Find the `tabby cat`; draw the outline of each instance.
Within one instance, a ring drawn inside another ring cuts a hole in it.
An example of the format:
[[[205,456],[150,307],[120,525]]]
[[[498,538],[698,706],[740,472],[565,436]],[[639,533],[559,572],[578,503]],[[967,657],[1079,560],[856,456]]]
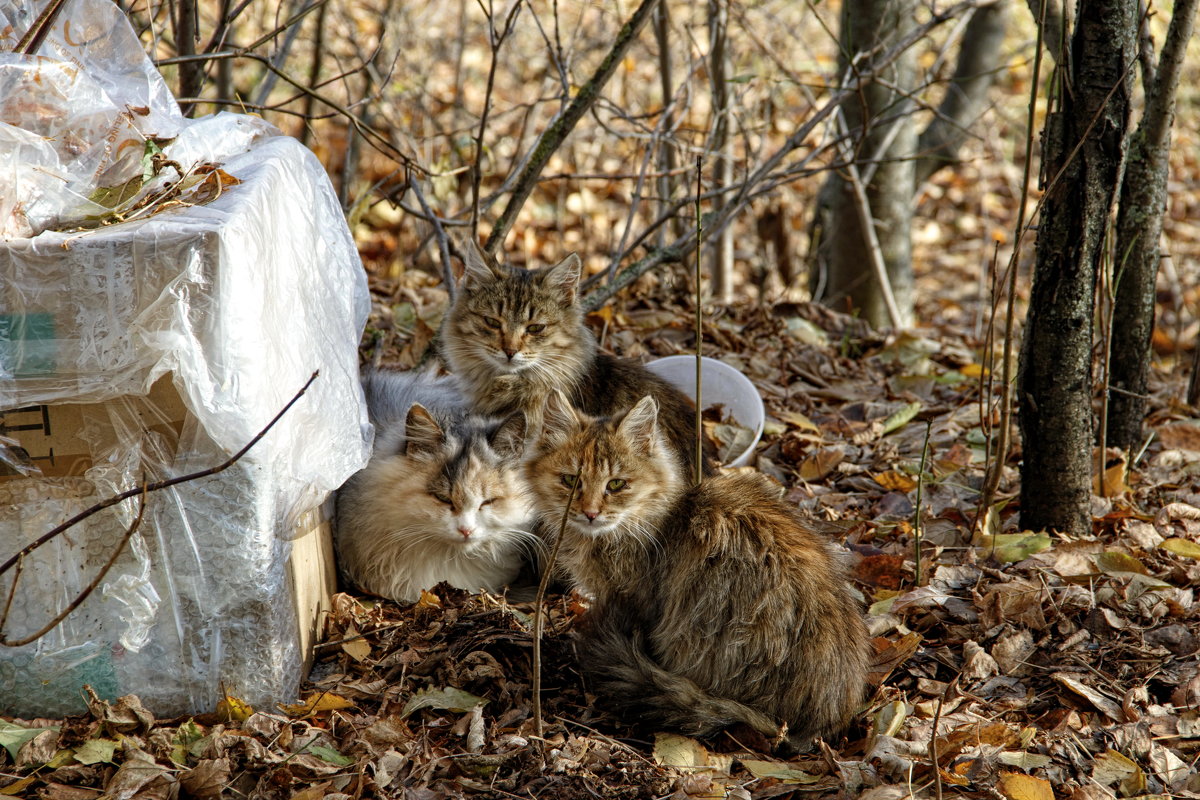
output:
[[[451,371],[460,377],[475,409],[482,414],[505,414],[524,410],[532,430],[537,430],[542,404],[553,389],[563,391],[575,406],[586,413],[604,416],[624,411],[648,393],[656,398],[666,439],[679,456],[688,475],[695,475],[695,410],[692,401],[678,389],[634,361],[598,352],[594,337],[584,323],[584,313],[576,299],[582,263],[574,253],[552,266],[533,271],[501,265],[481,250],[472,238],[458,241],[466,272],[442,329],[442,353]],[[712,475],[715,449],[706,439],[703,472]]]
[[[812,531],[761,474],[725,473],[692,487],[664,433],[656,400],[648,395],[622,415],[596,419],[578,413],[562,395],[553,395],[545,407],[543,434],[529,463],[530,482],[542,523],[556,531],[572,494],[558,562],[578,587],[593,596],[590,629],[584,629],[581,659],[600,695],[615,707],[651,723],[692,735],[705,735],[742,722],[769,736],[787,732],[793,746],[843,730],[863,698],[868,642],[862,615],[831,544]]]
[[[467,590],[498,590],[518,574],[527,548],[538,544],[531,532],[531,500],[521,466],[526,426],[524,416],[518,412],[499,422],[467,415],[467,406],[455,379],[424,373],[379,373],[364,378],[369,413],[378,433],[371,461],[339,490],[337,501],[337,541],[340,568],[348,582],[367,592],[401,602],[415,601],[421,592],[443,581]]]

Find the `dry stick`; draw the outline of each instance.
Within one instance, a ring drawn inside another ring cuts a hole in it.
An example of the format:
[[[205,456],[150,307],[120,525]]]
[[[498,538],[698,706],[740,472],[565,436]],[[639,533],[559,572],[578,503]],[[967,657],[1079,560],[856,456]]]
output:
[[[317,369],[295,395],[258,434],[226,461],[214,467],[185,475],[148,484],[139,488],[128,490],[98,503],[77,514],[24,547],[0,566],[0,575],[5,574],[22,558],[58,536],[83,520],[103,510],[144,492],[148,493],[172,487],[179,484],[220,473],[234,464],[262,439],[304,394],[320,373]],[[4,621],[0,620],[0,630]]]
[[[735,185],[737,194],[733,200],[722,205],[706,227],[706,237],[718,232],[757,195],[758,187],[779,167],[789,153],[801,147],[812,131],[848,97],[857,92],[860,85],[873,77],[938,26],[981,4],[976,0],[963,0],[946,10],[933,15],[930,19],[887,50],[879,50],[864,54],[861,61],[877,55],[875,60],[863,68],[857,69],[857,82],[838,91],[747,177]],[[688,230],[669,246],[657,249],[619,272],[610,282],[590,292],[583,300],[584,310],[593,310],[645,273],[664,263],[677,263],[696,246],[693,230]],[[715,195],[734,190],[733,186],[720,188],[711,194]]]
[[[37,640],[60,624],[68,615],[82,604],[99,585],[124,551],[133,534],[138,530],[143,519],[146,506],[146,493],[144,480],[143,487],[139,495],[139,506],[137,515],[107,562],[82,592],[58,614],[37,632],[18,639],[9,639],[3,635],[3,630],[16,589],[24,561],[23,556],[19,559],[3,614],[0,618],[0,646],[19,647]]]
[[[701,249],[698,245],[694,250],[695,279],[695,351],[696,355],[695,392],[696,463],[695,468],[695,484],[699,485],[702,479],[703,449],[702,404],[701,400],[702,370],[702,336]],[[703,224],[701,214],[702,170],[702,155],[696,155],[696,185],[695,222],[696,242],[702,241]]]
[[[441,220],[432,210],[428,204],[419,186],[419,179],[414,179],[410,176],[408,182],[414,193],[426,217],[433,227],[441,258],[442,264],[443,281],[449,296],[449,302],[453,303],[457,291],[452,268],[448,239]]]
[[[1009,259],[1004,345],[1001,367],[1001,414],[994,460],[986,481],[973,528],[990,504],[999,486],[1009,447],[1009,430],[1011,426],[1011,365],[1015,309],[1017,261],[1024,234],[1026,208],[1031,170],[1035,120],[1043,47],[1043,35],[1047,2],[1043,2],[1035,40],[1035,54],[1028,115],[1024,166],[1012,254]],[[992,358],[989,350],[988,361]]]
[[[872,270],[880,287],[891,325],[898,330],[904,327],[903,319],[895,298],[891,285],[884,256],[883,256],[869,202],[864,185],[847,143],[843,141],[840,147],[843,157],[847,162],[846,170],[853,192],[855,206],[866,241]],[[839,127],[844,129],[845,124],[840,111],[838,113]]]
[[[248,48],[237,48],[232,50],[193,56],[180,56],[156,60],[155,65],[159,67],[199,60],[212,60],[232,58],[245,58],[259,62],[267,69],[275,73],[285,82],[303,94],[312,96],[318,101],[328,106],[351,123],[355,129],[379,151],[422,174],[428,174],[427,170],[420,166],[416,159],[400,151],[389,139],[343,105],[325,95],[318,93],[291,77],[271,63],[270,59],[257,53],[250,52]]]
[[[915,503],[913,527],[914,535],[915,584],[919,587],[921,582],[922,535],[921,520],[921,508],[924,477],[932,423],[932,418],[927,423],[927,427],[923,443],[918,475],[916,499]]]
[[[490,3],[485,12],[487,16],[489,45],[491,52],[491,58],[484,96],[484,103],[479,122],[478,132],[474,138],[475,147],[474,158],[471,165],[471,235],[477,238],[480,200],[479,195],[482,176],[481,165],[483,154],[484,140],[492,103],[492,98],[500,48],[512,30],[517,15],[522,6],[522,2],[514,2],[505,21],[503,31],[497,35]]]
[[[23,35],[14,48],[14,52],[18,52],[27,55],[33,55],[37,53],[66,3],[66,0],[52,0],[42,11],[34,21],[28,31]]]
[[[541,702],[541,640],[544,621],[543,604],[545,595],[561,544],[570,510],[580,483],[580,469],[575,474],[571,488],[571,492],[565,505],[559,527],[558,534],[548,560],[543,569],[535,601],[533,656],[533,696],[535,720],[535,728],[539,737],[543,737],[543,720]]]
[[[600,91],[615,71],[643,25],[649,17],[658,0],[642,0],[641,4],[617,34],[612,47],[591,78],[581,87],[573,100],[546,129],[538,140],[513,190],[508,203],[490,232],[484,248],[488,253],[494,253],[504,238],[520,210],[538,182],[538,177],[550,158],[599,96]]]

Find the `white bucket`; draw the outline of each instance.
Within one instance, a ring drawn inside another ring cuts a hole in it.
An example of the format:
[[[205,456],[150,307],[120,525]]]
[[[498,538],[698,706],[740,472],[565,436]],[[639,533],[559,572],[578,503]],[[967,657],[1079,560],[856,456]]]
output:
[[[715,404],[721,404],[739,426],[753,432],[753,438],[746,447],[739,452],[730,454],[725,466],[732,467],[744,466],[748,463],[762,434],[765,418],[763,402],[754,384],[738,370],[721,361],[702,356],[701,377],[701,403],[705,409]],[[696,358],[692,355],[677,355],[654,360],[645,365],[648,369],[676,386],[695,401]]]

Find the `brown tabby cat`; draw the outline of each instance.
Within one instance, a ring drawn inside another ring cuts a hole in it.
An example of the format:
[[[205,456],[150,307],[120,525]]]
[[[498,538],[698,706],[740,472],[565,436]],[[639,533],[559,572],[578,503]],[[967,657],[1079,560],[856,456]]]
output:
[[[862,616],[830,543],[813,533],[760,474],[726,473],[691,488],[664,436],[655,399],[647,395],[624,415],[598,419],[582,416],[559,394],[546,403],[543,432],[528,472],[542,524],[557,531],[569,496],[574,492],[560,550],[560,564],[579,587],[594,596],[590,630],[584,633],[582,660],[600,694],[612,705],[652,723],[693,735],[706,735],[740,721],[769,736],[787,732],[793,745],[842,731],[864,697],[868,639]]]
[[[457,243],[467,270],[442,329],[442,352],[450,370],[459,377],[476,413],[501,416],[519,410],[525,412],[531,431],[538,430],[541,407],[552,390],[563,391],[576,407],[590,414],[605,416],[624,411],[648,393],[657,400],[666,438],[681,460],[688,475],[695,475],[694,403],[678,389],[634,361],[600,353],[576,298],[582,263],[573,253],[557,264],[535,271],[503,266],[482,251],[474,240],[466,237]],[[712,474],[715,449],[705,441],[704,474]]]

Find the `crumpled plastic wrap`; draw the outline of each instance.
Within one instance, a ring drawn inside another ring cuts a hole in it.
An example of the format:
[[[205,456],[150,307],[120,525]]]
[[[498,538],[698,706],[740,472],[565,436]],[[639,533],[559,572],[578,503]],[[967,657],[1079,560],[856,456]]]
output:
[[[257,118],[224,113],[184,124],[166,154],[185,165],[209,160],[240,181],[203,205],[174,204],[142,219],[80,232],[44,231],[34,237],[0,240],[0,563],[60,522],[118,491],[216,466],[258,434],[317,369],[321,375],[271,432],[229,470],[149,495],[141,524],[98,589],[57,628],[29,645],[0,649],[0,713],[24,716],[60,715],[84,710],[79,688],[86,682],[104,697],[136,692],[158,716],[211,711],[222,688],[260,707],[294,699],[304,662],[295,607],[305,574],[288,570],[292,539],[316,527],[329,494],[368,460],[371,435],[358,379],[357,347],[370,305],[364,271],[326,174],[310,151]],[[4,633],[11,639],[35,632],[91,582],[137,517],[138,500],[132,499],[87,519],[26,559]],[[46,458],[25,458],[13,441],[54,416],[45,411],[70,410],[84,458],[78,471]],[[0,597],[7,598],[14,573],[0,576]]]
[[[173,138],[186,122],[160,74],[145,56],[140,42],[118,7],[109,0],[72,0],[60,15],[35,57],[11,52],[47,2],[0,0],[0,123],[0,237],[33,235],[59,222],[103,211],[88,199],[96,188],[120,183],[138,174],[146,136]]]

